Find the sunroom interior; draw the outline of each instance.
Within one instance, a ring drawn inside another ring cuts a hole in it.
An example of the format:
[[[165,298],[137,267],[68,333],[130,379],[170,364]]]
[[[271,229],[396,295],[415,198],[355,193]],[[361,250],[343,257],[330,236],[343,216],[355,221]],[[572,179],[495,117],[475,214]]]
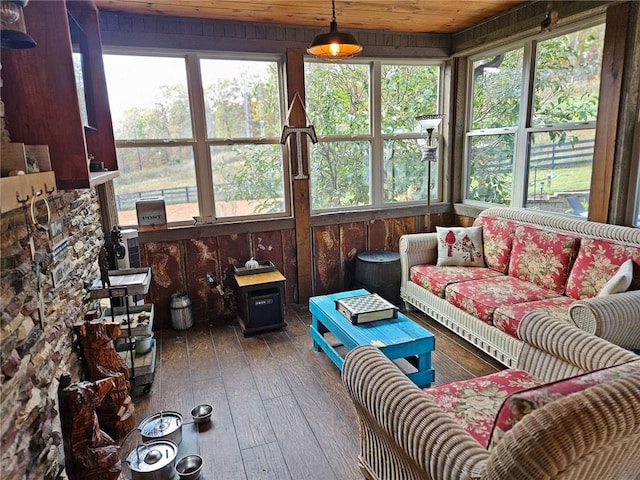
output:
[[[150,268],[153,276],[146,300],[155,306],[155,331],[171,328],[171,296],[180,291],[189,297],[195,323],[227,325],[235,266],[252,258],[273,264],[286,279],[282,292],[285,305],[306,305],[310,297],[353,288],[356,254],[367,251],[397,251],[401,235],[435,230],[436,225],[470,225],[479,212],[492,205],[531,208],[617,225],[640,226],[640,5],[630,1],[555,2],[538,1],[470,2],[441,14],[444,2],[370,2],[371,14],[358,2],[335,2],[339,29],[353,34],[364,49],[359,55],[334,61],[319,60],[306,52],[313,39],[329,27],[330,5],[307,7],[295,1],[233,9],[232,2],[218,2],[220,11],[206,2],[93,1],[31,1],[24,9],[26,30],[38,45],[31,49],[2,49],[3,158],[6,142],[47,146],[51,164],[45,176],[2,177],[2,217],[3,343],[3,391],[3,409],[31,381],[25,357],[39,355],[46,367],[30,387],[42,398],[36,414],[51,418],[59,373],[69,370],[79,376],[80,367],[68,327],[90,309],[85,289],[99,273],[99,251],[106,242],[111,268],[119,268],[112,243],[114,228],[137,240],[138,258],[128,257],[128,267]],[[41,270],[17,268],[40,249],[50,252],[62,237],[50,238],[49,222],[64,229],[64,252],[52,256],[40,285]],[[39,445],[16,461],[2,460],[14,474],[30,462],[44,479],[49,445]],[[42,432],[30,419],[28,438],[3,428],[11,452],[20,451]],[[165,224],[146,224],[139,211],[149,199],[161,198]],[[417,118],[436,115],[442,119],[429,134]],[[10,413],[24,410],[29,399],[11,405]],[[25,182],[26,193],[16,193],[14,182]],[[285,127],[303,128],[284,139]],[[456,18],[468,9],[467,25]]]

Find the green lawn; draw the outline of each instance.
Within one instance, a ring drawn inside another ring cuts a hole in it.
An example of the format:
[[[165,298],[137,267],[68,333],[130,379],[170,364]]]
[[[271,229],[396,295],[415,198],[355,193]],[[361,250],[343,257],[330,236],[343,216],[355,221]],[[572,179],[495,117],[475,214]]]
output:
[[[552,194],[562,192],[570,192],[587,191],[590,189],[592,168],[591,164],[590,165],[580,166],[558,169],[555,170],[555,176],[549,181],[547,178],[548,171],[538,172],[539,177],[536,179],[539,187],[540,183],[544,182],[543,194]],[[529,185],[530,191],[532,191],[534,182],[533,171],[529,179]]]

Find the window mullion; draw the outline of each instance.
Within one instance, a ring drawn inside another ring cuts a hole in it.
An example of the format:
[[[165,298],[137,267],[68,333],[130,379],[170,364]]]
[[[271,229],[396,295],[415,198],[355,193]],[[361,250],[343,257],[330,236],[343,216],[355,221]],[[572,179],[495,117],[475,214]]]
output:
[[[521,106],[518,127],[516,132],[515,153],[513,171],[513,193],[511,201],[511,206],[516,207],[522,207],[526,205],[525,195],[527,195],[528,169],[528,152],[529,134],[527,130],[531,122],[533,107],[535,64],[535,45],[533,41],[525,42],[523,54],[523,70],[521,94]]]
[[[210,151],[207,139],[205,108],[199,57],[194,54],[188,54],[186,58],[187,64],[187,78],[192,115],[192,119],[195,139],[194,153],[196,174],[196,181],[200,216],[211,216],[215,215],[213,184]]]
[[[373,61],[370,73],[370,92],[371,138],[371,157],[370,161],[371,189],[372,205],[382,205],[384,202],[384,176],[383,171],[384,165],[383,158],[383,139],[381,133],[381,61]]]

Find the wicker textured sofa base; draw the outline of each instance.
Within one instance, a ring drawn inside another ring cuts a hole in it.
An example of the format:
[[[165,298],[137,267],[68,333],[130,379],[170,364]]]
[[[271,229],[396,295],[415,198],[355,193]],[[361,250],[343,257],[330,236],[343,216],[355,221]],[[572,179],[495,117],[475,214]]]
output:
[[[450,303],[447,299],[434,294],[412,280],[410,271],[412,267],[425,264],[436,265],[438,253],[438,242],[436,233],[407,234],[401,237],[399,248],[402,275],[401,280],[401,296],[408,309],[418,309],[507,366],[515,366],[522,345],[522,341]],[[629,349],[640,349],[640,331],[636,321],[640,316],[640,289],[606,297],[577,299],[570,308],[571,320],[580,328]],[[556,232],[578,238],[602,239],[640,249],[640,229],[592,222],[563,215],[555,215],[532,210],[501,207],[493,207],[482,212],[480,216],[489,216]]]
[[[556,400],[528,414],[511,429],[494,448],[488,450],[481,445],[449,415],[433,402],[373,346],[361,346],[347,354],[342,374],[344,383],[352,399],[360,421],[361,449],[359,459],[360,469],[366,478],[374,480],[452,480],[475,479],[534,480],[555,479],[596,480],[627,480],[640,478],[640,370],[627,377],[597,385]],[[639,359],[636,355],[575,327],[546,316],[533,315],[522,322],[520,335],[525,339],[517,367],[545,381],[550,381]]]

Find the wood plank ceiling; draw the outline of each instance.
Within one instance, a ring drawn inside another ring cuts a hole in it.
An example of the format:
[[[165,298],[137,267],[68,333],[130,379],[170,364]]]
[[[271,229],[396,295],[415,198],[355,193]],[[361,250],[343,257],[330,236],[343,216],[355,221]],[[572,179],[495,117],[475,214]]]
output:
[[[451,34],[481,22],[495,15],[523,4],[524,0],[336,0],[336,17],[340,30],[363,29],[402,32]],[[275,24],[308,26],[328,28],[331,18],[331,2],[327,0],[308,2],[299,0],[99,0],[94,0],[99,9],[119,12],[187,17]]]

